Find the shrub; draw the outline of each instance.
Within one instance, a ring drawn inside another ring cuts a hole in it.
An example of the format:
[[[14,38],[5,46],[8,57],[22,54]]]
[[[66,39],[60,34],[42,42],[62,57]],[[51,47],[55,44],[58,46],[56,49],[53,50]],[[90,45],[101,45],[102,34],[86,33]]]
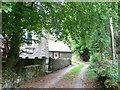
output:
[[[113,65],[114,64],[112,64],[108,61],[104,60],[100,61],[99,57],[100,59],[100,57],[98,53],[96,54],[95,54],[91,57],[91,61],[93,62],[90,66],[90,68],[94,69],[94,71],[97,75],[98,80],[103,84],[105,84],[103,85],[107,88],[115,89],[119,89],[120,87],[120,78],[118,72],[118,68],[117,63]]]

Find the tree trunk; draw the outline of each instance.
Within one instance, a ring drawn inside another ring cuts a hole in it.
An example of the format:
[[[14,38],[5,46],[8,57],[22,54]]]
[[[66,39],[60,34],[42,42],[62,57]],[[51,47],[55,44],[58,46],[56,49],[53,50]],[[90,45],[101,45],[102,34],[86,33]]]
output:
[[[117,29],[119,29],[118,34],[118,50],[119,48],[118,53],[118,74],[120,78],[120,23],[118,23],[119,28]],[[120,22],[120,9],[118,9],[118,14],[119,18],[118,22]],[[120,2],[118,2],[118,8],[120,8]]]
[[[22,32],[21,25],[22,22],[21,21],[22,16],[15,12],[14,15],[15,13],[15,18],[16,22],[17,22],[15,26],[16,30],[17,31],[13,31],[11,38],[12,36],[11,40],[10,49],[10,56],[8,57],[17,58],[19,57],[20,45],[21,41],[20,40],[22,36],[21,35]],[[16,7],[20,7],[16,10],[18,10],[18,12],[22,12],[22,9],[21,8],[23,4],[23,2],[19,2],[21,3],[17,3],[16,6]]]
[[[120,29],[118,32],[118,43],[117,48],[116,52],[117,50],[118,60],[118,73],[120,77],[120,70],[119,72],[120,68]]]
[[[20,43],[20,38],[19,38],[17,33],[13,33],[12,40],[11,38],[10,51],[10,56],[8,57],[12,57],[17,58],[19,57]]]
[[[115,42],[113,29],[113,25],[112,22],[113,24],[112,17],[110,17],[110,31],[111,43],[112,55],[112,63],[114,63],[115,57]]]

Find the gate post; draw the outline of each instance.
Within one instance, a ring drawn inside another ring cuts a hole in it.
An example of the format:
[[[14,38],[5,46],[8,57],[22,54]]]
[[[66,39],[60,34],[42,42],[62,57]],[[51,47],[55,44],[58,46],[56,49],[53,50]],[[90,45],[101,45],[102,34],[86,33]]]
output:
[[[52,71],[52,58],[50,56],[48,64],[48,71]]]

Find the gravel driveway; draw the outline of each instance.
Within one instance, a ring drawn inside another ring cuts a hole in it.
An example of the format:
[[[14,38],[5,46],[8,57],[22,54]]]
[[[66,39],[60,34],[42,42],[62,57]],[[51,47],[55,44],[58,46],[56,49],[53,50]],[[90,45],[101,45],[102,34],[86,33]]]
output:
[[[61,70],[59,70],[53,73],[46,75],[40,79],[31,83],[29,83],[26,85],[22,86],[22,88],[102,88],[102,87],[96,80],[96,79],[87,78],[85,74],[88,67],[89,66],[83,63],[80,63],[85,65],[78,74],[75,78],[70,78],[66,80],[64,78],[64,80],[62,79],[66,74],[70,72],[70,70],[79,65],[75,65],[71,67],[67,67]]]

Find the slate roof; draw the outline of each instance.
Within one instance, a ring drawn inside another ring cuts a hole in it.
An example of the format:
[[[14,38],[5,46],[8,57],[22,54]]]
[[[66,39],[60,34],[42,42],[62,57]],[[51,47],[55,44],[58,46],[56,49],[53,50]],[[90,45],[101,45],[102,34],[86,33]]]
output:
[[[71,52],[71,51],[67,44],[63,44],[65,43],[61,41],[56,41],[56,42],[52,40],[48,40],[49,51],[53,51],[62,52]]]

